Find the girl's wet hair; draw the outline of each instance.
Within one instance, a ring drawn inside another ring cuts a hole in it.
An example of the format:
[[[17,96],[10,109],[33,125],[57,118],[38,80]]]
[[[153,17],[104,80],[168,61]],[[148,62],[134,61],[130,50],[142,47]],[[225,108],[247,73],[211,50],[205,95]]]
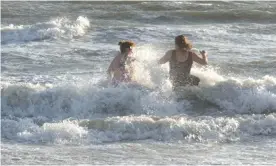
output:
[[[178,35],[180,36],[176,36],[175,39],[175,44],[181,49],[191,49],[192,48],[192,44],[191,43],[186,36],[182,35]]]
[[[117,44],[120,45],[120,49],[121,53],[125,53],[126,49],[129,48],[136,46],[135,45],[135,43],[131,41],[123,41],[125,40],[121,41]]]

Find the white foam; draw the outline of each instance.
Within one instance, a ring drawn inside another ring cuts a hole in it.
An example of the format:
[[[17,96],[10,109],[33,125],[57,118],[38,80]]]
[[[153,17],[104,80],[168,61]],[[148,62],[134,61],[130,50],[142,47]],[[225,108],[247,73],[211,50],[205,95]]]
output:
[[[276,108],[275,82],[272,82],[276,79],[270,76],[265,76],[261,79],[255,79],[249,78],[247,79],[229,78],[220,82],[216,82],[215,86],[206,86],[197,91],[197,95],[201,98],[209,101],[218,105],[227,112],[232,113],[260,113],[275,112]]]
[[[66,18],[58,18],[54,20],[47,22],[41,23],[37,23],[33,25],[16,25],[10,24],[9,26],[1,28],[1,42],[5,44],[5,43],[18,42],[22,42],[38,40],[42,40],[52,38],[71,38],[76,37],[83,36],[87,30],[90,26],[90,22],[87,17],[79,16],[76,21],[72,21]]]
[[[2,132],[2,137],[10,139],[17,140],[32,142],[39,143],[49,143],[66,144],[70,143],[71,144],[77,144],[81,143],[82,139],[86,137],[87,133],[87,131],[81,127],[74,123],[69,121],[62,121],[58,123],[44,123],[41,127],[34,123],[35,119],[27,118],[22,118],[24,119],[14,120],[10,120],[2,119],[2,124],[1,128]]]
[[[90,121],[83,121],[79,124],[89,129],[89,136],[92,140],[90,141],[96,141],[109,142],[125,140],[131,140],[150,139],[167,141],[172,140],[201,141],[200,142],[210,141],[213,142],[237,141],[241,139],[248,139],[248,136],[261,135],[274,135],[276,131],[275,125],[276,121],[275,113],[267,116],[258,115],[243,117],[208,117],[208,116],[192,118],[193,117],[180,117],[182,116],[160,118],[162,117],[137,116],[113,117],[102,120]]]
[[[74,144],[80,144],[109,142],[113,142],[125,140],[136,140],[153,139],[159,141],[169,141],[178,140],[183,141],[216,142],[225,142],[252,139],[250,138],[257,135],[272,136],[276,134],[276,113],[268,115],[252,115],[228,117],[221,117],[201,116],[197,117],[181,116],[162,117],[142,115],[140,116],[123,116],[111,117],[103,119],[87,120],[65,120],[58,122],[44,123],[41,127],[34,123],[32,119],[28,118],[17,120],[2,120],[2,137],[17,140],[41,143]]]
[[[247,134],[252,135],[275,135],[276,133],[276,113],[265,116],[261,115],[246,116],[239,119],[243,119],[242,120],[240,129]]]

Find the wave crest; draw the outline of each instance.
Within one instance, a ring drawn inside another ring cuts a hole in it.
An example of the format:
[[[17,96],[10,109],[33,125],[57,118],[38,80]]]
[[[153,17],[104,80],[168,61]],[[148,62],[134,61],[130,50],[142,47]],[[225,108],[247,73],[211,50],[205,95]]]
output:
[[[69,19],[65,18],[58,18],[54,20],[48,22],[42,23],[37,23],[33,25],[16,25],[10,24],[9,26],[1,28],[1,43],[4,44],[18,42],[40,41],[43,40],[48,39],[63,38],[67,38],[71,39],[71,38],[83,36],[87,30],[90,26],[90,22],[89,21],[86,17],[80,16],[74,21],[70,21]]]

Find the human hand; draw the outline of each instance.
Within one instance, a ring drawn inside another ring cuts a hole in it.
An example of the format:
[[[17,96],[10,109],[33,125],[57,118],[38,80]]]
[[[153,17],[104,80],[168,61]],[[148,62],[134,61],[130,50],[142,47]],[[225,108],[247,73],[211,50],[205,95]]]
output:
[[[203,56],[207,56],[207,52],[205,50],[201,50],[203,51],[200,51],[201,55]]]

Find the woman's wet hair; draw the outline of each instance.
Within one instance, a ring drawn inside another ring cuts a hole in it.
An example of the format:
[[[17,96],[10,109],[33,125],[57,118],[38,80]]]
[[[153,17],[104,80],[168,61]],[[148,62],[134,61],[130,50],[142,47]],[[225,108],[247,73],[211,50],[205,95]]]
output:
[[[131,41],[121,41],[117,44],[120,45],[120,49],[121,53],[125,53],[127,48],[130,48],[135,46],[135,43]]]
[[[175,39],[175,44],[181,49],[191,49],[192,48],[192,44],[191,43],[186,36],[182,35],[178,35],[180,36],[176,36]]]

